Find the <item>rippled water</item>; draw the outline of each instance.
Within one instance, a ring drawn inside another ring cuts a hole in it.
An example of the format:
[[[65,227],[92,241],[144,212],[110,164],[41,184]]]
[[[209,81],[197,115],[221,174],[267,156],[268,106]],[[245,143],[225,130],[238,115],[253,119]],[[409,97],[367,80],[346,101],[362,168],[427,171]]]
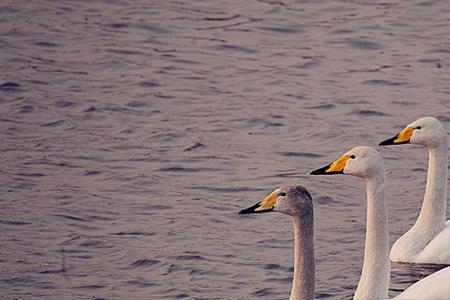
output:
[[[350,299],[360,274],[365,230],[365,189],[362,181],[348,176],[308,177],[309,170],[322,166],[355,145],[375,145],[421,115],[436,115],[450,132],[450,7],[446,1],[211,1],[7,1],[0,5],[0,137],[1,141],[0,202],[1,217],[0,288],[4,299],[287,299],[291,285],[293,242],[290,219],[278,214],[239,216],[237,211],[255,203],[283,182],[300,182],[309,188],[315,200],[317,299]],[[405,146],[380,149],[387,162],[391,243],[414,222],[420,207],[426,179],[427,151],[421,147]],[[436,268],[424,266],[393,265],[391,296]]]

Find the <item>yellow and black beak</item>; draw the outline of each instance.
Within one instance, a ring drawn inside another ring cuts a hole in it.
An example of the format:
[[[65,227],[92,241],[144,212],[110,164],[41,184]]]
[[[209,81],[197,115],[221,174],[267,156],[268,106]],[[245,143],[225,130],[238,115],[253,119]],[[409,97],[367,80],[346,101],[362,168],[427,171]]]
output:
[[[325,175],[342,174],[347,162],[350,158],[350,156],[344,155],[338,159],[327,165],[321,168],[315,170],[310,173],[310,175]]]
[[[250,207],[242,210],[238,213],[240,214],[244,214],[259,213],[271,212],[274,208],[276,204],[278,198],[280,194],[280,189],[277,189],[274,191],[268,196],[265,199]]]
[[[380,146],[395,145],[406,144],[410,143],[410,140],[412,136],[413,132],[416,128],[408,127],[407,127],[395,136],[379,143]]]

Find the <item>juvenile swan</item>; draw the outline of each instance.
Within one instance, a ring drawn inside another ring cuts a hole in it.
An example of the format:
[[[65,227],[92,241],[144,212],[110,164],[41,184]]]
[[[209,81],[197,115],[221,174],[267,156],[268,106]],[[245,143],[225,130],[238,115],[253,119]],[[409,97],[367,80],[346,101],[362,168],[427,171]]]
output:
[[[385,172],[383,160],[377,151],[373,148],[360,146],[352,149],[330,164],[317,170],[312,171],[310,175],[350,174],[364,179],[367,191],[367,214],[366,235],[363,267],[359,283],[355,292],[354,299],[361,300],[374,300],[387,299],[390,273],[389,249],[385,189]],[[450,266],[419,281],[408,288],[394,299],[404,299],[415,300],[422,299],[445,300],[450,299]]]
[[[450,264],[450,222],[446,220],[447,182],[447,137],[445,129],[437,119],[430,117],[425,117],[419,119],[408,125],[397,135],[380,143],[381,146],[403,144],[416,144],[427,146],[429,151],[429,162],[426,188],[422,207],[419,215],[413,227],[397,240],[392,247],[390,254],[390,260],[397,262],[419,263]]]
[[[310,194],[307,189],[300,185],[286,185],[275,190],[263,200],[252,206],[239,212],[241,214],[261,213],[270,212],[280,212],[291,216],[294,228],[295,248],[295,252],[294,273],[292,286],[290,300],[307,300],[314,299],[315,277],[315,267],[313,241],[313,206]]]

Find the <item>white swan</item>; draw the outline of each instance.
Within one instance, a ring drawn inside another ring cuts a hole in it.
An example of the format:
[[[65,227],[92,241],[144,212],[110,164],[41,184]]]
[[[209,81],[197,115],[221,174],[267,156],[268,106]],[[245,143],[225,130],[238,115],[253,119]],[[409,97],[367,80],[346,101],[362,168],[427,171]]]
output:
[[[331,164],[311,172],[312,175],[348,174],[363,178],[366,184],[367,194],[367,217],[364,259],[361,277],[353,299],[371,299],[378,300],[387,298],[388,292],[390,272],[389,249],[385,193],[385,172],[383,160],[378,152],[373,148],[360,146],[352,149]],[[450,266],[416,282],[394,299],[421,299],[446,300],[450,299]]]
[[[390,260],[397,262],[419,263],[450,264],[450,221],[446,221],[447,181],[447,137],[445,129],[437,119],[429,117],[419,119],[408,125],[397,135],[380,143],[381,146],[411,143],[427,146],[429,150],[429,163],[425,193],[421,211],[413,227],[396,241],[393,246],[390,253]]]

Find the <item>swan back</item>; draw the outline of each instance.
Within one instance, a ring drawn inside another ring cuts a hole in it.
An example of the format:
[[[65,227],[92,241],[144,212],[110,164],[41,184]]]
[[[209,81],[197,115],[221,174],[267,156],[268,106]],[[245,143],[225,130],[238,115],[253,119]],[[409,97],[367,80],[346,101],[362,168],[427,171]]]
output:
[[[445,300],[450,299],[450,286],[448,282],[450,278],[450,267],[446,267],[422,279],[406,289],[403,293],[393,299],[415,300],[422,299]]]

